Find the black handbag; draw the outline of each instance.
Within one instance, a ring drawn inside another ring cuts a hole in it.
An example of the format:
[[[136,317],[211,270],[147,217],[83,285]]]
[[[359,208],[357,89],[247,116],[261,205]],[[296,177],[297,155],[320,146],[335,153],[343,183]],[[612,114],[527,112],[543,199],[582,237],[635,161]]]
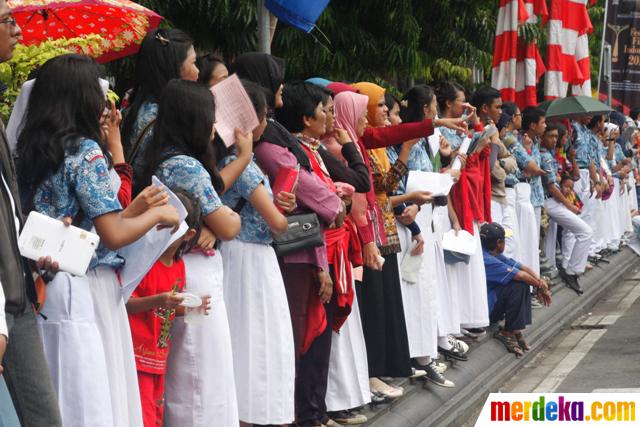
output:
[[[274,235],[272,244],[277,256],[281,257],[302,250],[324,245],[324,237],[320,225],[319,219],[315,213],[302,214],[287,216],[288,226],[288,231],[279,235]],[[246,204],[247,200],[241,197],[233,209],[236,213],[240,214]]]
[[[288,230],[284,233],[278,235],[274,235],[272,244],[277,255],[280,257],[306,249],[317,247],[324,245],[324,238],[318,217],[314,212],[307,214],[300,214],[287,217],[288,225]]]

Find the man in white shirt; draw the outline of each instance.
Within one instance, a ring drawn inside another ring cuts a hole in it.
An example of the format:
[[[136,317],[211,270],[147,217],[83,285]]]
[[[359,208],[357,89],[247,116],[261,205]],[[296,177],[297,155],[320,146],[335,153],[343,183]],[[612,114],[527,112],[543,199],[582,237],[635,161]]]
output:
[[[17,239],[22,223],[22,216],[18,192],[15,170],[8,147],[4,125],[0,122],[0,367],[0,371],[6,382],[15,408],[22,426],[62,426],[56,394],[53,388],[45,358],[35,316],[29,295],[35,293],[30,269],[18,251]],[[5,0],[0,0],[0,62],[9,60],[20,36],[21,32]],[[39,261],[40,267],[52,267],[43,265]]]

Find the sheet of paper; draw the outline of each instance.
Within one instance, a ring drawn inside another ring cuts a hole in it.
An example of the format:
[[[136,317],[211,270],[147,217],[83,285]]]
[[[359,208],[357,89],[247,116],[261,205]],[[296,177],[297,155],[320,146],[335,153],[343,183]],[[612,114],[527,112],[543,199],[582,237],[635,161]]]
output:
[[[184,221],[187,216],[187,213],[186,209],[175,194],[163,183],[154,175],[152,178],[152,184],[161,188],[168,194],[169,198],[168,203],[174,207],[178,212],[179,217],[180,221]]]
[[[408,176],[406,188],[406,193],[417,191],[428,191],[434,196],[447,196],[451,188],[454,184],[453,179],[451,175],[431,172],[415,171],[410,171]]]
[[[430,148],[430,152],[433,156],[434,155],[439,152],[440,146],[440,138],[441,134],[438,128],[435,128],[433,134],[428,137],[428,143]]]
[[[471,255],[475,254],[477,247],[474,236],[464,230],[460,230],[456,236],[455,230],[450,230],[443,235],[442,245],[443,249],[471,256]]]
[[[167,248],[187,231],[188,227],[184,221],[187,215],[187,212],[184,206],[173,192],[160,181],[157,177],[153,176],[152,181],[153,184],[163,188],[169,195],[169,204],[175,207],[182,222],[180,228],[173,235],[171,229],[163,229],[159,230],[155,227],[135,242],[118,250],[118,254],[125,259],[125,265],[120,271],[120,275],[122,287],[121,290],[124,300],[128,300],[132,293],[153,265]]]
[[[210,89],[215,96],[215,111],[216,121],[215,123],[216,131],[220,136],[227,147],[235,144],[235,128],[240,129],[244,133],[248,133],[260,125],[253,105],[242,84],[237,75],[233,74]]]

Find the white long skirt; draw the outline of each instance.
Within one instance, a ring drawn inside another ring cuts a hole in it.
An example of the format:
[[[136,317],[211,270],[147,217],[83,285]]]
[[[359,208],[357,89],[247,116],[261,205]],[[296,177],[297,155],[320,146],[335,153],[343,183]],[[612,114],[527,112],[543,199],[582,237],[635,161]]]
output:
[[[93,300],[97,324],[104,346],[115,425],[124,426],[142,426],[142,413],[135,360],[131,332],[125,305],[121,292],[120,283],[115,271],[109,267],[99,267],[87,273]]]
[[[59,272],[47,286],[47,299],[41,312],[46,318],[37,316],[39,326],[43,342],[44,352],[58,400],[62,417],[63,425],[75,427],[93,426],[110,427],[115,425],[112,410],[105,350],[96,321],[93,302],[88,278],[73,276],[67,273]]]
[[[427,239],[431,232],[431,223],[432,213],[430,205],[424,205],[416,216],[416,222],[420,228],[425,242],[424,252],[417,283],[409,283],[401,279],[401,288],[406,325],[410,354],[411,358],[428,356],[437,357],[438,317],[438,298],[436,292],[436,280],[434,268],[435,251],[433,239]],[[398,262],[401,266],[404,258],[409,256],[413,245],[411,238],[411,232],[403,225],[397,222],[398,234],[400,239],[401,251],[398,255]]]
[[[329,366],[329,373],[325,401],[328,413],[351,409],[368,404],[371,400],[367,355],[357,297],[354,297],[351,312],[338,333],[332,332],[332,343]]]
[[[459,293],[460,307],[461,327],[466,328],[474,328],[485,327],[489,325],[488,301],[487,294],[486,278],[482,248],[479,233],[479,228],[478,223],[474,221],[473,226],[474,236],[474,240],[476,244],[476,251],[470,258],[469,263],[459,262],[455,264],[456,268],[460,269],[459,276],[462,285]]]
[[[222,244],[221,251],[224,267],[224,298],[228,311],[238,405],[239,419],[247,423],[266,425],[291,423],[295,418],[294,398],[295,382],[295,359],[292,326],[283,280],[274,250],[270,245],[244,242],[236,239]]]
[[[517,260],[533,270],[535,272],[539,272],[540,268],[539,251],[539,244],[540,230],[535,210],[531,202],[531,188],[529,183],[520,183],[515,186],[516,190],[516,211],[518,222],[520,241],[520,249],[519,254],[521,258]]]
[[[459,336],[461,323],[459,297],[460,287],[460,281],[458,275],[459,270],[453,265],[445,264],[442,244],[442,240],[445,233],[452,229],[447,206],[438,206],[433,208],[433,217],[435,244],[436,249],[435,258],[435,263],[438,268],[443,267],[445,270],[437,275],[447,279],[436,281],[437,289],[437,294],[440,302],[438,312],[438,336],[444,336],[450,334]]]
[[[206,426],[235,427],[239,425],[231,341],[226,307],[223,296],[223,266],[221,257],[218,253],[213,258],[198,252],[185,255],[186,282],[185,291],[199,295],[211,295],[211,310],[207,316],[202,316],[198,322],[193,321],[185,322],[185,318],[176,318],[172,327],[171,351],[168,358],[165,388],[165,404],[164,425],[177,427],[188,426],[193,427]]]

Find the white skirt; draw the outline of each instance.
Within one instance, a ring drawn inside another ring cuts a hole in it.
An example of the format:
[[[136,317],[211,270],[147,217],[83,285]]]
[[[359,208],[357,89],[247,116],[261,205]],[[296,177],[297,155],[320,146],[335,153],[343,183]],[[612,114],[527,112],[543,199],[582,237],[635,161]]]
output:
[[[436,281],[436,285],[438,300],[438,336],[451,335],[460,335],[460,316],[459,293],[460,282],[454,266],[445,263],[442,242],[444,234],[451,229],[451,223],[448,214],[448,210],[447,206],[436,206],[433,211],[434,236],[436,249],[434,258],[434,262],[436,269],[437,277],[441,278]]]
[[[60,271],[47,286],[47,298],[41,313],[46,317],[46,321],[41,315],[37,317],[42,338],[45,356],[57,396],[64,426],[98,426],[110,427],[115,425],[112,410],[105,350],[96,322],[93,301],[87,276],[77,277]]]
[[[436,291],[436,281],[441,279],[434,275],[435,246],[433,240],[429,237],[431,233],[431,205],[423,205],[416,217],[416,222],[421,229],[421,233],[425,241],[425,246],[418,278],[418,283],[411,283],[401,280],[401,288],[410,354],[411,358],[428,356],[437,357],[438,317],[438,301]],[[403,224],[398,223],[398,234],[400,239],[401,251],[398,255],[398,264],[402,265],[403,259],[409,256],[413,245],[411,238],[411,233]]]
[[[460,270],[458,275],[461,285],[459,294],[460,306],[460,315],[461,327],[466,328],[474,328],[485,327],[489,325],[489,319],[486,278],[482,248],[479,233],[478,223],[475,220],[473,224],[474,238],[476,245],[476,251],[470,258],[469,263],[459,262],[455,264],[456,268]]]
[[[295,382],[295,359],[292,326],[284,284],[274,249],[269,245],[244,242],[236,239],[222,244],[221,251],[224,267],[224,297],[228,311],[238,404],[239,419],[247,423],[264,425],[292,423],[295,418],[294,398]]]
[[[539,272],[540,268],[539,249],[540,228],[534,207],[531,203],[531,188],[529,183],[519,183],[515,186],[516,192],[516,212],[519,230],[520,242],[519,254],[521,258],[517,260],[535,272]]]
[[[354,297],[351,312],[338,333],[332,332],[332,341],[327,388],[325,400],[328,412],[335,412],[359,407],[369,403],[371,399],[367,355],[357,298]]]
[[[164,425],[180,427],[185,426],[195,427],[204,426],[237,427],[239,423],[230,334],[226,308],[223,296],[223,268],[221,256],[217,253],[213,258],[197,252],[185,255],[186,282],[185,291],[199,295],[211,295],[211,310],[207,316],[202,316],[198,322],[193,321],[185,322],[185,318],[176,318],[172,326],[171,350],[168,357],[165,390],[165,404]]]
[[[102,338],[109,377],[109,382],[115,425],[122,426],[142,426],[142,413],[132,339],[126,308],[121,292],[120,283],[115,271],[109,267],[99,267],[89,271],[87,275],[93,300],[97,324]]]

